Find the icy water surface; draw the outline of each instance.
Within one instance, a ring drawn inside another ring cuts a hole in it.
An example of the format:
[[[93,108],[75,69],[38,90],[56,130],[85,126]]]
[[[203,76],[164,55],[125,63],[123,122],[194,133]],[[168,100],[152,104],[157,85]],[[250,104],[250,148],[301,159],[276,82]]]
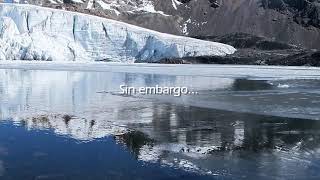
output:
[[[278,69],[279,77],[267,73],[256,76],[222,76],[215,74],[167,75],[149,72],[118,72],[112,71],[100,72],[17,69],[0,69],[0,180],[67,179],[210,179],[320,179],[320,91],[320,81],[317,74],[307,75],[302,72],[293,78],[288,79],[281,75],[282,71]],[[123,84],[134,87],[159,85],[163,86],[185,86],[199,94],[177,97],[161,95],[122,95],[118,86]]]

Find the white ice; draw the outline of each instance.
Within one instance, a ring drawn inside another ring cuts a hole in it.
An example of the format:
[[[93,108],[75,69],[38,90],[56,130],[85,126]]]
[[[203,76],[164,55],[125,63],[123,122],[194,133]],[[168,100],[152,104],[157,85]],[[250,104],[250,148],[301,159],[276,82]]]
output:
[[[95,61],[100,60],[118,62],[133,62],[137,60],[145,62],[155,61],[164,58],[194,56],[213,55],[223,56],[234,53],[235,49],[231,46],[219,43],[206,41],[185,37],[171,35],[157,32],[117,21],[84,14],[29,5],[15,4],[0,4],[0,59],[5,60],[19,60],[17,59],[30,60],[65,61]]]

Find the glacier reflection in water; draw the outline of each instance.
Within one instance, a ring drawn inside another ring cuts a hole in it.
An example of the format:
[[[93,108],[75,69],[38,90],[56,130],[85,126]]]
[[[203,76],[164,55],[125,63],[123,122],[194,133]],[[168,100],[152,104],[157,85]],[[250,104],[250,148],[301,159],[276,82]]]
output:
[[[27,174],[30,178],[67,178],[88,179],[94,173],[96,178],[109,177],[118,177],[122,173],[120,168],[124,168],[123,178],[140,177],[158,178],[175,178],[200,176],[204,178],[213,177],[243,179],[250,178],[271,179],[293,177],[300,179],[319,177],[320,157],[319,136],[320,122],[306,119],[316,116],[319,112],[318,89],[320,84],[318,80],[254,80],[221,78],[197,76],[171,76],[151,74],[95,72],[22,70],[0,70],[0,119],[5,120],[0,125],[0,176],[17,180]],[[138,87],[155,85],[168,86],[186,86],[201,93],[197,96],[185,96],[176,98],[169,96],[124,96],[118,93],[121,84]],[[280,116],[292,116],[286,111],[292,107],[297,108],[297,117],[303,116],[302,119],[274,116],[281,111],[286,112]],[[95,169],[87,168],[94,172],[83,171],[83,168],[75,164],[87,164],[90,160],[99,162]],[[121,157],[116,165],[112,167],[114,150],[119,151],[117,158]],[[12,158],[30,161],[26,166],[18,165]],[[63,168],[64,158],[74,162],[64,163],[74,169],[69,171]],[[147,162],[145,171],[141,170],[139,162]],[[158,165],[165,167],[154,173],[153,167]],[[22,159],[21,145],[24,152],[29,152]],[[230,106],[233,105],[242,105],[244,109]],[[264,106],[268,113],[259,112]],[[41,168],[40,163],[45,163],[45,168]],[[35,168],[40,168],[43,173],[39,173]],[[158,172],[164,176],[155,176]],[[19,127],[14,129],[13,123]],[[126,152],[130,152],[131,160]],[[14,170],[21,173],[13,174]],[[110,171],[105,171],[106,165]],[[216,108],[217,103],[222,106]],[[105,153],[102,149],[109,149]],[[130,168],[137,173],[133,174]],[[46,141],[41,140],[42,135]]]

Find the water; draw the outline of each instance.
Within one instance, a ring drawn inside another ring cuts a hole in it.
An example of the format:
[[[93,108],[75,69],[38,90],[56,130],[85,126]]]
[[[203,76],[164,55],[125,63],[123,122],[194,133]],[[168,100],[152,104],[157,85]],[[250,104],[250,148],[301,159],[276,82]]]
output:
[[[320,115],[320,85],[319,74],[313,69],[279,69],[275,72],[267,68],[260,74],[250,74],[247,68],[238,67],[237,73],[226,70],[234,66],[207,66],[206,70],[196,71],[197,66],[193,66],[190,74],[181,71],[165,73],[158,71],[161,66],[147,67],[137,65],[149,70],[140,72],[129,66],[124,69],[114,66],[106,71],[84,71],[84,66],[74,71],[65,68],[58,70],[31,70],[36,67],[25,66],[14,69],[0,69],[0,179],[9,180],[60,179],[206,179],[320,179],[320,172]],[[198,95],[184,95],[177,97],[166,95],[122,95],[118,87],[123,84],[134,87],[147,86],[186,86]],[[299,72],[290,77],[285,75],[291,71]]]

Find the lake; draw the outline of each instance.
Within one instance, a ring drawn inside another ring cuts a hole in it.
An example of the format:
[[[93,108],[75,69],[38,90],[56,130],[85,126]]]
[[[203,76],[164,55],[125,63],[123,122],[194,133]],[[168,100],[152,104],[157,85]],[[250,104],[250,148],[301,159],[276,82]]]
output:
[[[209,65],[106,64],[94,63],[89,64],[81,63],[31,63],[12,62],[0,64],[0,178],[5,180],[66,179],[195,179],[320,179],[320,72],[318,68],[292,67]],[[121,84],[136,88],[157,86],[165,87],[186,87],[194,93],[180,96],[152,94],[122,94],[120,88]]]

